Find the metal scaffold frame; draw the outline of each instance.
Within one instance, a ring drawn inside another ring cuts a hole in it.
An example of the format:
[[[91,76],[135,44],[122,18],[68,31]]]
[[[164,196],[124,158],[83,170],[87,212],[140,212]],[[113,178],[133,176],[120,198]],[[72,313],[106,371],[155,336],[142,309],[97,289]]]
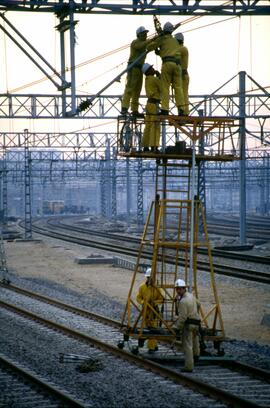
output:
[[[148,214],[142,237],[135,268],[122,319],[124,341],[118,344],[123,347],[125,341],[129,341],[130,337],[138,340],[138,346],[133,351],[137,353],[143,345],[145,340],[165,340],[175,343],[179,335],[176,326],[177,318],[175,308],[175,281],[180,278],[187,282],[189,291],[194,293],[196,297],[200,302],[200,295],[198,282],[197,253],[199,247],[206,247],[210,272],[210,289],[207,293],[209,303],[206,308],[200,303],[201,327],[201,339],[204,346],[204,341],[212,340],[220,353],[220,344],[225,338],[225,334],[220,305],[215,280],[213,264],[203,204],[197,195],[198,187],[198,178],[196,179],[196,166],[201,161],[231,161],[238,158],[232,155],[226,156],[224,150],[224,142],[225,128],[234,126],[233,120],[225,118],[160,116],[154,120],[161,121],[164,135],[162,150],[158,153],[142,152],[137,136],[139,128],[142,124],[143,120],[133,124],[129,119],[119,118],[118,153],[128,159],[140,157],[146,159],[156,159],[156,178],[155,199],[152,203]],[[151,289],[162,294],[163,299],[160,306],[153,305],[151,298],[145,299],[141,307],[137,304],[138,282],[138,276],[141,271],[146,250],[151,253]],[[217,129],[219,135],[218,139],[219,153],[214,157],[205,154],[199,148],[199,154],[196,154],[196,143],[214,129]],[[174,150],[168,150],[166,146],[166,129],[172,127],[189,137],[193,146],[189,150],[182,144],[176,141]],[[175,180],[178,176],[177,188],[173,188],[170,178]],[[129,144],[126,143],[124,129],[128,132]],[[199,228],[199,219],[202,223],[202,229]],[[127,119],[129,128],[123,123]]]

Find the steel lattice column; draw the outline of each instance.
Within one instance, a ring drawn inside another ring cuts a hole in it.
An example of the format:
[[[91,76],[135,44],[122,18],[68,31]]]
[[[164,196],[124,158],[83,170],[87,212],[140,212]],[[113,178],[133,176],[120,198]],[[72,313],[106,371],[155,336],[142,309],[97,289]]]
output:
[[[240,128],[239,126],[240,158],[239,164],[240,168],[240,212],[239,216],[240,222],[240,244],[242,245],[246,244],[246,110],[245,105],[246,95],[245,97],[246,89],[246,72],[242,71],[239,74],[239,120]]]
[[[111,172],[111,155],[110,148],[111,150],[110,144],[110,140],[109,138],[106,142],[105,159],[106,159],[105,164],[105,180],[106,178],[105,184],[106,206],[106,214],[108,218],[111,218],[112,214],[112,193]]]
[[[3,158],[3,163],[2,182],[2,192],[3,196],[2,198],[3,212],[2,214],[3,226],[7,225],[8,219],[8,207],[7,203],[8,199],[7,197],[8,191],[7,168],[7,163],[6,156],[6,152],[4,149]]]
[[[270,212],[270,198],[269,194],[270,176],[270,155],[268,154],[266,154],[265,157],[265,164],[266,168],[265,172],[266,182],[266,194],[265,198],[266,206],[266,214],[268,215]]]
[[[100,175],[100,190],[101,208],[101,215],[104,217],[106,217],[107,213],[106,215],[106,176],[105,161],[101,161],[101,165],[100,170],[101,174]]]
[[[111,175],[112,177],[112,187],[111,206],[112,206],[111,210],[112,214],[111,214],[113,219],[116,220],[117,216],[117,183],[116,160],[116,150],[117,149],[113,148],[113,152],[112,169]]]
[[[25,147],[25,238],[27,239],[31,239],[32,237],[32,219],[31,198],[31,154],[28,147]]]
[[[143,163],[142,159],[138,159],[137,178],[137,221],[138,225],[143,225],[144,221],[143,212]]]

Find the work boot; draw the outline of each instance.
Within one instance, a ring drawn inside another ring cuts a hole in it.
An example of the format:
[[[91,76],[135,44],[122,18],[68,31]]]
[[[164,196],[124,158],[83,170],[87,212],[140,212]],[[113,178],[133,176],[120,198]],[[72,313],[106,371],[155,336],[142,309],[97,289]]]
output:
[[[167,110],[161,109],[159,113],[159,115],[163,115],[168,116],[169,115],[169,111]]]
[[[133,111],[132,113],[132,117],[133,116],[137,118],[144,118],[144,114],[142,113],[137,112],[139,111]]]
[[[151,147],[151,152],[154,153],[160,153],[159,149],[156,147]]]
[[[181,372],[188,373],[190,373],[194,371],[191,369],[185,368],[185,367],[181,369]]]
[[[149,152],[149,147],[144,147],[143,150],[143,152]]]
[[[128,108],[122,107],[121,112],[122,115],[126,115],[128,112]]]
[[[185,114],[183,110],[184,109],[179,108],[178,111],[178,116],[185,116]]]

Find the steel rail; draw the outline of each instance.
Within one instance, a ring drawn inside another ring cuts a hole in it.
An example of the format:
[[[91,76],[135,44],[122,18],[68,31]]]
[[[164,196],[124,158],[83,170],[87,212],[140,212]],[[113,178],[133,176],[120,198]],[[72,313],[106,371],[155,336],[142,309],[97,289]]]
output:
[[[100,249],[109,252],[113,252],[128,256],[136,257],[138,253],[138,249],[124,248],[122,246],[109,243],[101,242],[68,235],[61,233],[49,231],[48,229],[40,227],[32,226],[33,231],[43,235],[69,242],[76,243],[80,245],[87,246],[94,248]],[[266,284],[270,284],[270,274],[263,272],[238,268],[227,265],[219,265],[215,267],[215,273],[218,274],[242,279]],[[208,262],[198,261],[197,264],[198,269],[208,272],[210,271]],[[152,260],[152,255],[149,251],[148,253],[144,252],[141,259]],[[175,264],[173,257],[167,256],[165,260],[168,264]],[[178,264],[184,266],[184,261],[179,260]]]
[[[225,367],[231,368],[235,370],[253,375],[269,383],[270,383],[270,372],[266,370],[261,369],[235,360],[222,360],[224,361],[220,361],[220,365],[224,366]]]
[[[211,385],[203,382],[199,380],[167,368],[155,362],[143,358],[113,346],[79,331],[72,329],[60,324],[47,319],[45,319],[33,313],[4,301],[0,300],[0,307],[4,308],[12,312],[36,322],[51,329],[74,338],[78,340],[91,345],[101,350],[127,361],[132,364],[135,364],[177,383],[188,387],[195,391],[211,397],[215,399],[221,400],[229,404],[233,407],[246,408],[258,408],[257,404]]]
[[[35,384],[41,393],[45,392],[51,396],[55,397],[59,402],[64,403],[66,407],[79,408],[84,408],[87,406],[76,400],[61,390],[59,390],[54,386],[38,376],[26,369],[22,367],[2,354],[0,354],[0,365],[5,365],[9,370],[18,374],[32,384]]]
[[[70,304],[46,296],[17,286],[10,283],[8,284],[0,282],[0,287],[2,287],[31,298],[41,301],[54,306],[71,312],[78,315],[101,322],[110,326],[120,329],[121,327],[121,322],[96,313],[91,312],[85,309],[82,309]]]

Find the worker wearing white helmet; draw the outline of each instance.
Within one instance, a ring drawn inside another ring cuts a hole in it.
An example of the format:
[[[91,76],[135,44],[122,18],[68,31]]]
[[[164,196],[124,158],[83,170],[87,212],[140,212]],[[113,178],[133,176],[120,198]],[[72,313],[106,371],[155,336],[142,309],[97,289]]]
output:
[[[160,56],[162,60],[161,77],[162,96],[161,103],[161,114],[168,115],[169,113],[169,103],[170,85],[174,89],[175,100],[178,110],[178,115],[184,115],[184,100],[182,86],[182,81],[181,66],[179,45],[176,39],[172,35],[172,33],[175,28],[170,22],[166,22],[163,27],[163,34],[149,43],[146,48],[149,51],[155,50]]]
[[[187,115],[189,114],[189,99],[188,95],[189,81],[188,67],[189,53],[188,49],[184,44],[184,35],[180,32],[176,33],[174,37],[175,37],[179,44],[180,48],[180,52],[182,75],[182,84],[184,100],[184,114]]]
[[[182,338],[182,343],[185,359],[185,363],[184,367],[181,371],[188,372],[192,372],[194,367],[194,359],[197,360],[200,354],[199,339],[199,335],[200,317],[198,312],[200,304],[196,298],[192,294],[187,291],[187,286],[184,280],[178,278],[175,283],[176,297],[176,317],[177,315],[176,327],[179,331]]]
[[[145,327],[151,328],[151,327],[155,328],[158,324],[158,320],[157,316],[149,306],[150,306],[158,312],[158,305],[162,303],[164,298],[162,294],[161,289],[153,285],[151,276],[152,272],[151,268],[148,268],[145,273],[146,281],[140,285],[136,299],[139,304],[143,306],[142,316],[145,316]],[[149,338],[147,342],[148,351],[150,354],[155,352],[157,349],[157,340]]]
[[[145,63],[142,68],[142,71],[145,75],[145,90],[147,98],[147,103],[145,108],[146,114],[145,120],[145,124],[142,141],[142,147],[144,152],[148,152],[150,147],[151,152],[157,153],[160,139],[160,121],[157,121],[157,115],[159,111],[159,105],[161,97],[161,85],[160,76],[159,72],[154,69],[153,66],[148,63]]]
[[[121,112],[123,115],[127,113],[130,105],[133,116],[144,116],[138,113],[139,103],[139,99],[142,87],[143,77],[141,70],[145,60],[145,56],[144,56],[127,72],[126,84],[122,100],[122,105]],[[142,54],[146,51],[146,46],[150,40],[147,40],[147,36],[148,30],[143,26],[137,27],[136,34],[137,38],[131,43],[130,50],[130,54],[128,64],[129,66],[134,61]]]

